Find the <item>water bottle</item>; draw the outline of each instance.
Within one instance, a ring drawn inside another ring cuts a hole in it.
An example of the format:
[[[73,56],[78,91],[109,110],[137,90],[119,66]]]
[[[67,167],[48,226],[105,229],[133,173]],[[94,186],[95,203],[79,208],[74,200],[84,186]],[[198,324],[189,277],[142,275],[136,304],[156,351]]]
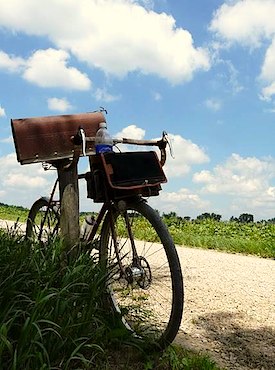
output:
[[[89,235],[95,222],[95,218],[91,215],[87,215],[84,220],[83,224],[81,225],[80,236],[81,240],[85,240]]]
[[[96,134],[95,139],[95,147],[97,155],[98,153],[111,152],[113,147],[113,140],[109,134],[107,130],[107,126],[105,122],[101,122],[99,125],[99,128]]]

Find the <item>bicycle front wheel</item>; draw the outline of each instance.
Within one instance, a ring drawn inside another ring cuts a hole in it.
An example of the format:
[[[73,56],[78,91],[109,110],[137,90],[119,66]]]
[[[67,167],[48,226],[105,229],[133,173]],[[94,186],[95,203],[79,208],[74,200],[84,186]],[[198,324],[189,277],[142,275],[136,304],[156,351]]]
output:
[[[59,207],[55,204],[49,204],[49,200],[46,198],[40,198],[33,204],[29,212],[27,221],[26,230],[26,237],[32,241],[46,243],[54,239],[57,235],[59,231],[59,220],[60,222]]]
[[[119,202],[114,209],[107,214],[102,227],[100,249],[100,259],[108,269],[108,282],[107,287],[109,291],[113,308],[121,314],[123,324],[141,338],[148,339],[150,343],[155,343],[163,349],[172,342],[178,332],[182,318],[183,306],[183,281],[179,259],[172,238],[157,212],[148,205],[142,199],[131,203]]]

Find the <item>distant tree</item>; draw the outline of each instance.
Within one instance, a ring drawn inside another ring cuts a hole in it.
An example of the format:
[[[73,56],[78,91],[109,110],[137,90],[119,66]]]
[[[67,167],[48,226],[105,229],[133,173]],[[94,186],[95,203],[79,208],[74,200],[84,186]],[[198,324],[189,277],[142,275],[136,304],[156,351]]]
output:
[[[214,213],[204,213],[202,214],[198,216],[197,215],[197,220],[212,219],[217,221],[221,221],[220,220],[222,216],[218,214]]]
[[[240,220],[236,217],[232,216],[231,215],[230,222],[237,222]]]
[[[172,211],[168,213],[163,213],[163,217],[165,221],[165,222],[168,226],[173,225],[180,225],[180,224],[182,221],[182,217],[181,217],[176,214],[177,213]]]
[[[183,219],[185,221],[189,221],[187,222],[191,221],[191,217],[189,216],[184,216]]]
[[[177,212],[172,211],[166,214],[164,212],[163,216],[167,218],[177,218],[178,217],[176,213]]]
[[[244,223],[254,222],[254,216],[252,214],[244,213],[240,215],[239,218],[239,222]]]

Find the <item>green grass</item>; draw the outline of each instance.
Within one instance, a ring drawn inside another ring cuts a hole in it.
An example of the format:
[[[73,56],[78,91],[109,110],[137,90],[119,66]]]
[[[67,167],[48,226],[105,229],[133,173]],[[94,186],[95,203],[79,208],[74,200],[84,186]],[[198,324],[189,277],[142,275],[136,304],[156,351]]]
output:
[[[136,338],[124,328],[118,315],[112,314],[106,302],[105,285],[105,277],[99,267],[96,256],[92,257],[89,253],[81,254],[73,258],[69,257],[67,265],[61,268],[61,249],[58,241],[43,247],[31,244],[15,232],[0,231],[0,370],[7,370],[60,369],[69,370],[73,369],[122,370],[129,369],[133,370],[154,369],[165,370],[172,369],[201,370],[205,369],[214,370],[218,369],[214,363],[207,357],[196,354],[171,346],[163,353],[148,353],[140,339]]]
[[[7,220],[15,221],[17,220],[20,222],[25,222],[27,218],[29,210],[26,208],[18,206],[9,205],[1,203],[0,204],[0,219]]]
[[[76,259],[71,260],[64,269],[60,269],[60,250],[59,245],[48,245],[46,250],[42,250],[37,246],[33,247],[20,237],[1,232],[0,237],[0,323],[0,359],[1,369],[46,369],[55,368],[70,369],[81,364],[82,368],[90,368],[98,359],[103,360],[106,356],[104,349],[111,340],[114,329],[111,324],[111,315],[106,315],[104,296],[104,277],[93,257],[88,254],[82,254]]]
[[[230,252],[257,255],[262,257],[275,258],[275,224],[263,222],[264,223],[252,223],[226,222],[221,222],[213,220],[204,220],[202,221],[196,221],[188,222],[182,221],[177,223],[175,222],[167,222],[170,232],[176,244],[219,250]]]

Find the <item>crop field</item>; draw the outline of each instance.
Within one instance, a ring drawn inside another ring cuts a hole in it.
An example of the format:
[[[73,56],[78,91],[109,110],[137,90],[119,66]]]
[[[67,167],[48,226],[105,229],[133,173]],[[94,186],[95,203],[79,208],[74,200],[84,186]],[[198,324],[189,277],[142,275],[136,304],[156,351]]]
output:
[[[1,203],[0,204],[0,219],[5,220],[12,220],[22,222],[26,222],[29,210],[26,208],[18,206],[8,205]]]
[[[163,219],[167,226],[174,240],[175,244],[209,249],[213,249],[236,253],[251,254],[263,257],[275,258],[275,224],[265,222],[257,223],[242,223],[234,221],[223,222],[214,220],[186,221],[175,218],[173,219],[164,217]],[[150,227],[141,220],[140,221],[139,234],[137,235],[139,239],[150,239]]]
[[[237,253],[251,254],[269,258],[275,258],[275,224],[267,221],[243,223],[236,221],[218,221],[210,219],[187,221],[183,220],[178,217],[165,217],[164,215],[163,219],[167,226],[174,240],[175,244],[203,248],[220,250]],[[11,220],[22,222],[26,221],[28,213],[28,209],[21,207],[6,205],[0,203],[0,219]],[[150,236],[149,226],[142,224],[142,219],[137,237],[140,239],[148,239]]]
[[[266,257],[275,258],[275,224],[264,222],[254,223],[242,223],[234,221],[222,221],[209,220],[195,221],[183,221],[176,223],[166,220],[171,234],[176,244],[220,250],[239,253],[259,255],[259,256]]]

